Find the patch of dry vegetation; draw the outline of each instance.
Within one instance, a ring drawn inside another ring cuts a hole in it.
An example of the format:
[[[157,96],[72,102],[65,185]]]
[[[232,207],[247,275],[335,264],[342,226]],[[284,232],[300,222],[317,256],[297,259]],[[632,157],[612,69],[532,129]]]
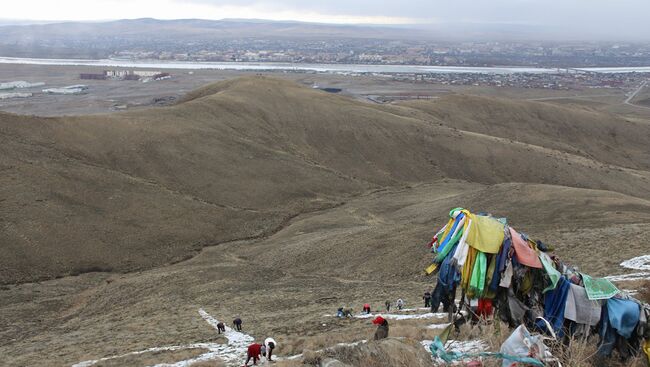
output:
[[[170,351],[158,351],[126,356],[98,362],[93,366],[100,367],[115,367],[141,365],[150,365],[168,363],[174,363],[178,361],[190,359],[203,354],[208,351],[204,349],[182,349],[184,350]],[[224,365],[219,362],[215,362],[209,366],[220,367]],[[204,367],[208,367],[206,364]]]
[[[220,361],[205,361],[203,362],[199,362],[191,364],[191,367],[226,367],[226,364]]]
[[[588,340],[572,338],[565,341],[560,341],[546,340],[545,343],[552,353],[564,367],[647,367],[643,353],[624,362],[618,361],[615,352],[611,358],[603,360],[596,355],[598,339],[598,335],[592,335]],[[485,351],[494,352],[500,351],[502,344],[506,341],[513,331],[504,323],[492,320],[487,321],[483,320],[474,325],[467,324],[462,325],[459,332],[452,332],[452,338],[459,340],[481,340],[485,342],[488,347]],[[486,367],[502,367],[502,360],[485,358],[482,363]],[[549,365],[553,366],[553,362]]]
[[[643,280],[636,289],[638,289],[638,293],[636,296],[636,298],[642,301],[650,304],[650,280]]]
[[[397,366],[430,367],[431,363],[431,355],[422,348],[421,344],[416,340],[403,338],[390,338],[379,341],[372,341],[367,343],[351,346],[339,346],[327,349],[323,351],[306,353],[300,360],[288,361],[283,361],[279,366],[284,367],[307,366],[320,366],[325,364],[333,366],[346,366],[365,367],[388,366]]]
[[[358,342],[364,340],[372,340],[376,327],[367,320],[359,321],[355,320],[345,324],[342,328],[326,332],[319,333],[315,335],[289,336],[279,336],[275,338],[282,347],[282,355],[287,356],[297,355],[309,351],[316,351],[326,349],[341,343],[349,344]],[[419,340],[431,340],[440,333],[441,329],[430,329],[426,327],[432,323],[432,319],[418,319],[414,320],[399,320],[389,321],[390,328],[389,337]]]

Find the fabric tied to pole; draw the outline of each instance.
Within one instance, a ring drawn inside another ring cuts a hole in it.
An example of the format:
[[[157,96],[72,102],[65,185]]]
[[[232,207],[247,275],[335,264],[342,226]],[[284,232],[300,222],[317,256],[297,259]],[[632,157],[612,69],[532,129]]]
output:
[[[486,275],[487,267],[487,258],[485,253],[479,251],[477,254],[470,282],[470,290],[468,294],[476,296],[482,296],[485,288]]]
[[[467,237],[467,243],[472,247],[484,253],[497,254],[500,249],[504,239],[504,225],[500,222],[492,217],[470,214],[470,218],[472,222],[472,227]]]
[[[546,271],[551,283],[548,287],[543,290],[543,294],[550,290],[552,290],[556,288],[558,282],[562,275],[555,267],[552,260],[546,253],[540,252],[539,254],[539,258],[543,266]]]
[[[573,321],[577,323],[592,326],[596,326],[600,320],[601,316],[601,306],[598,301],[592,301],[588,299],[585,288],[574,284],[570,284],[570,290],[567,296],[565,311],[564,315],[566,319]]]
[[[488,352],[468,353],[464,353],[452,351],[448,352],[446,351],[440,338],[436,336],[429,348],[433,356],[442,360],[447,363],[451,363],[459,360],[483,357],[502,359],[510,361],[542,367],[545,366],[543,362],[534,358],[523,356],[510,355],[498,352]]]
[[[563,337],[563,332],[562,327],[565,319],[564,315],[566,306],[566,302],[571,283],[563,277],[561,277],[558,282],[556,288],[551,292],[546,293],[544,301],[544,317],[548,322],[552,328],[554,333],[559,337]],[[535,324],[541,330],[549,332],[547,323],[542,320],[537,320]]]
[[[604,278],[592,278],[591,276],[581,273],[588,298],[591,300],[609,299],[613,297],[620,292],[616,286],[609,280]]]
[[[448,225],[448,230],[445,231],[442,241],[436,250],[439,253],[443,251],[447,245],[451,242],[453,238],[457,236],[459,231],[462,227],[464,214],[462,213],[455,218],[452,218],[451,221],[452,224],[450,228]]]
[[[615,298],[607,299],[607,311],[611,327],[615,329],[617,333],[627,339],[631,337],[639,321],[640,313],[639,305],[635,301]]]
[[[517,231],[510,227],[511,239],[517,261],[521,264],[529,267],[541,269],[543,268],[542,264],[537,254],[528,244]]]

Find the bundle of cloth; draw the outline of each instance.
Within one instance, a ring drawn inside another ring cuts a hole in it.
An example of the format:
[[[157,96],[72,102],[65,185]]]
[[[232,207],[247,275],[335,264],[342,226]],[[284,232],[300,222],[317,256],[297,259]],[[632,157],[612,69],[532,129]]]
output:
[[[437,282],[432,295],[431,309],[436,312],[442,302],[446,311],[453,307],[457,287],[462,289],[462,299],[478,300],[477,315],[488,318],[494,309],[500,318],[514,327],[522,325],[561,337],[582,337],[586,340],[591,333],[599,332],[599,356],[609,357],[615,348],[624,358],[650,348],[641,348],[643,340],[650,346],[649,324],[650,306],[620,291],[606,278],[594,278],[563,262],[551,253],[552,249],[541,241],[536,241],[510,227],[505,218],[497,218],[485,213],[474,214],[464,208],[455,208],[450,211],[448,223],[436,233],[429,243],[433,256],[433,263],[425,270],[429,274],[437,274]],[[542,318],[549,322],[541,322]]]

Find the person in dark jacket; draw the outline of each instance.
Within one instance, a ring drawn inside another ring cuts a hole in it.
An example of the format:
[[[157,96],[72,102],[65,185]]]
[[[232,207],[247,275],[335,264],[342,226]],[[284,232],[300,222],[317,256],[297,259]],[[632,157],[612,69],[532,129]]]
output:
[[[381,316],[377,316],[372,322],[373,324],[378,325],[378,327],[374,335],[374,340],[379,340],[384,339],[388,337],[389,330],[388,321],[382,317]]]
[[[233,325],[234,327],[237,331],[241,331],[242,329],[242,320],[238,317],[233,320]]]
[[[353,312],[354,312],[352,308],[344,308],[343,311],[343,316],[347,318],[349,318],[353,317]]]
[[[391,302],[387,300],[388,301],[385,301],[386,312],[390,312]]]
[[[218,332],[220,335],[223,331],[225,334],[225,326],[223,322],[219,322],[217,325]]]
[[[431,294],[428,290],[424,293],[423,297],[424,303],[424,307],[428,308],[429,306],[430,308],[431,300]]]
[[[336,316],[340,318],[344,317],[344,307],[341,307],[337,309],[337,313]]]

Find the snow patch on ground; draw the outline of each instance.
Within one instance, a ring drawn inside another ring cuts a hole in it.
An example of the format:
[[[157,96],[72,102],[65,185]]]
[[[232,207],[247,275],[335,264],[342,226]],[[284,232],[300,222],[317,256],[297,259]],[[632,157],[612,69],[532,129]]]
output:
[[[474,340],[462,341],[448,340],[444,347],[447,352],[470,353],[477,353],[485,351],[489,348],[486,342],[482,340]],[[430,347],[433,342],[432,340],[425,340],[420,342],[428,353],[430,351]],[[438,358],[434,359],[435,365],[448,365],[441,359]],[[463,361],[455,361],[450,364],[453,365],[463,365]]]
[[[636,257],[622,262],[620,265],[621,267],[634,270],[641,270],[641,272],[631,273],[627,274],[615,275],[604,277],[613,282],[631,281],[642,280],[650,280],[650,272],[644,270],[650,270],[650,255],[644,255],[642,256]]]
[[[380,313],[374,314],[360,314],[353,316],[356,318],[366,319],[369,318],[373,318],[377,316],[380,316],[386,319],[395,320],[420,319],[435,318],[444,318],[448,317],[448,313],[436,313],[414,314],[384,314]]]
[[[445,349],[448,351],[462,353],[476,353],[481,352],[487,350],[488,345],[485,341],[481,340],[475,340],[461,341],[449,340],[445,345]]]
[[[633,296],[637,294],[638,294],[638,290],[621,289],[621,291],[626,293],[631,296]]]
[[[444,323],[442,324],[431,324],[426,327],[428,329],[444,329],[450,325],[449,323]]]
[[[72,365],[72,367],[88,367],[104,361],[116,359],[134,355],[138,355],[151,352],[172,351],[191,349],[206,349],[207,352],[196,357],[174,363],[166,364],[157,364],[152,367],[188,367],[196,363],[219,359],[231,365],[237,365],[245,359],[248,346],[255,340],[252,336],[233,330],[227,326],[224,335],[228,340],[227,344],[209,343],[199,343],[175,346],[155,347],[129,353],[92,360],[85,361]],[[219,321],[202,309],[199,309],[199,315],[216,330]]]
[[[637,257],[622,262],[620,265],[625,268],[637,270],[650,270],[650,255],[645,255]]]
[[[642,280],[646,279],[650,279],[650,272],[639,272],[635,273],[625,274],[620,275],[608,276],[604,278],[607,279],[613,282],[628,281]]]
[[[420,307],[418,308],[404,308],[400,310],[396,308],[392,311],[397,312],[412,312],[423,311],[427,311],[431,309],[428,307]]]

